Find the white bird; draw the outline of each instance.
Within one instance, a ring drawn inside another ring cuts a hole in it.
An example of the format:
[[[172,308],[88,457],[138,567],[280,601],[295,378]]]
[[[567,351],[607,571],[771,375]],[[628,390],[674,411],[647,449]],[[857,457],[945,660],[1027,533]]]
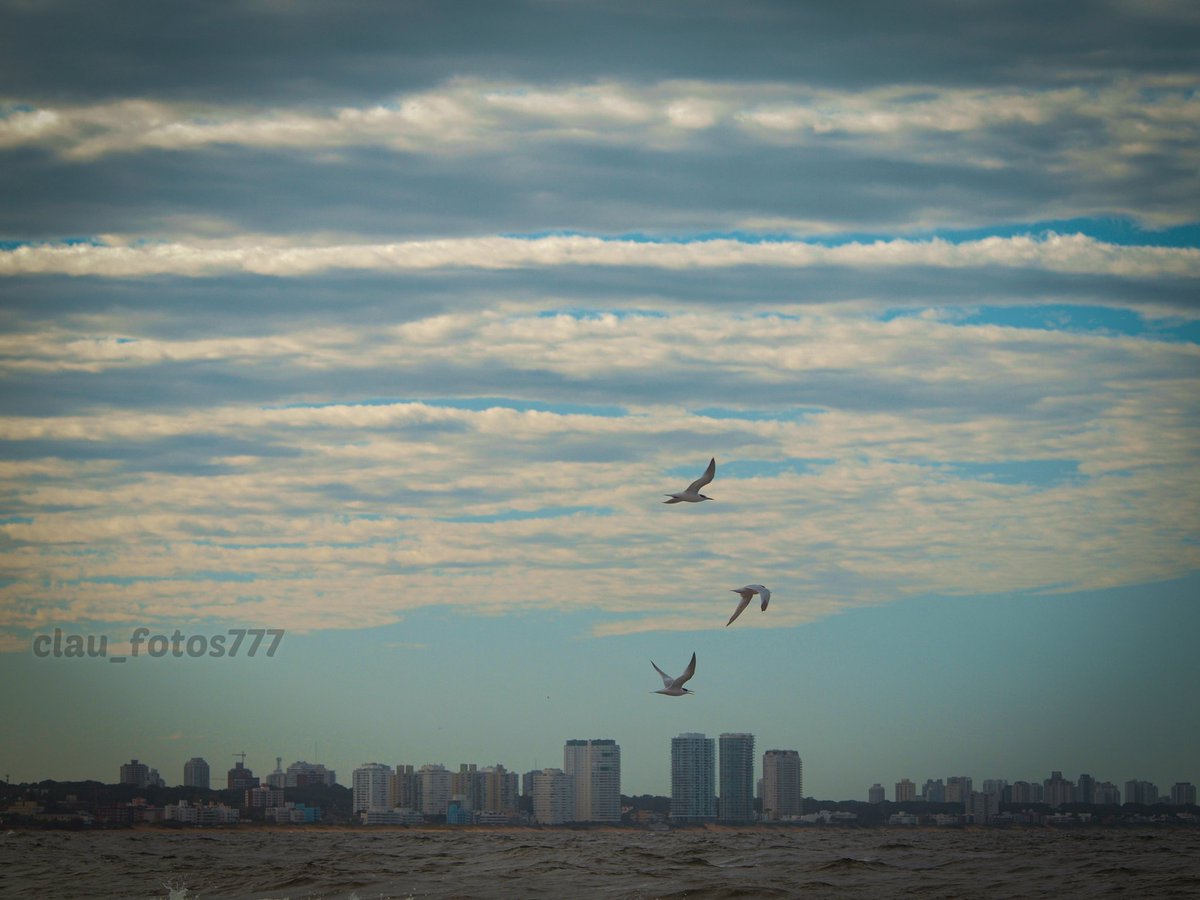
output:
[[[670,696],[680,696],[694,692],[683,687],[684,683],[688,681],[695,673],[696,661],[696,655],[693,651],[690,663],[682,675],[677,678],[673,678],[665,673],[652,661],[652,665],[663,680],[664,688],[654,692]]]
[[[666,495],[669,499],[662,502],[669,504],[684,502],[694,503],[713,499],[698,492],[713,480],[716,467],[715,458],[712,458],[703,475],[695,481],[684,491]]]
[[[765,611],[771,596],[770,590],[760,584],[751,584],[738,589],[730,589],[741,596],[741,601],[728,621],[726,627],[736,619],[748,605],[752,597],[756,594],[761,595],[761,610]]]

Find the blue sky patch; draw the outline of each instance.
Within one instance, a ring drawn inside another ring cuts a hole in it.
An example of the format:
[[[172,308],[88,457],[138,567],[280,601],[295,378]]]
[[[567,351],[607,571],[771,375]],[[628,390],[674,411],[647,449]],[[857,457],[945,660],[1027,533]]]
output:
[[[572,507],[550,507],[534,510],[504,510],[496,513],[443,517],[439,521],[470,524],[562,518],[580,514],[586,514],[596,516],[605,516],[613,514],[612,508],[603,507],[576,506]]]

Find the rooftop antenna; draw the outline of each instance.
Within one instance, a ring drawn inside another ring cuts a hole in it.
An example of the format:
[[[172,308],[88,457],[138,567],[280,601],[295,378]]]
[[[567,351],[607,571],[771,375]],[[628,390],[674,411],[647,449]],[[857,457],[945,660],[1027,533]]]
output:
[[[246,755],[244,751],[232,754],[236,757],[240,757],[240,761],[242,766],[244,767],[244,762]]]

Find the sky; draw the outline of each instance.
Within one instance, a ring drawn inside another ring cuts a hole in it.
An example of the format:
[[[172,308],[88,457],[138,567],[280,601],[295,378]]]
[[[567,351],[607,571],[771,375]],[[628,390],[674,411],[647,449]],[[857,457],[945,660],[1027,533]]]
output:
[[[177,785],[187,758],[205,756],[219,781],[241,751],[257,775],[301,759],[334,767],[343,785],[362,762],[558,768],[566,739],[613,738],[622,746],[622,792],[669,794],[669,739],[683,732],[753,732],[757,750],[797,749],[808,796],[864,800],[870,784],[955,776],[1040,781],[1050,775],[1200,783],[1200,653],[1200,10],[1191,2],[704,2],[335,3],[311,0],[189,4],[0,0],[0,776],[116,781],[120,764],[137,757]],[[275,654],[212,655],[231,629],[283,629]],[[54,631],[108,642],[105,658],[45,655]],[[677,675],[697,653],[694,696],[664,697],[650,661]],[[665,505],[716,457],[710,503]],[[740,585],[758,582],[774,595],[726,627]],[[157,659],[130,642],[137,629],[183,642]]]

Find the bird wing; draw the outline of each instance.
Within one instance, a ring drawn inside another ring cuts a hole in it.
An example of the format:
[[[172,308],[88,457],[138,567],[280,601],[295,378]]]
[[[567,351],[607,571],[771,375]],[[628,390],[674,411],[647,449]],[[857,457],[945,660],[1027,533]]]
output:
[[[771,595],[771,591],[764,587],[760,587],[759,594],[761,598],[761,610],[765,611],[768,605]]]
[[[696,493],[702,488],[709,484],[714,479],[716,465],[714,456],[711,460],[703,475],[688,487],[687,493]]]
[[[652,665],[654,668],[662,678],[665,687],[669,688],[672,686],[674,679],[670,676],[669,676],[658,667],[652,660]]]
[[[675,679],[672,685],[674,687],[680,687],[690,679],[695,674],[696,660],[696,654],[693,652],[690,663],[682,675],[677,679]]]
[[[751,598],[753,592],[744,589],[740,591],[736,590],[732,592],[741,594],[741,601],[728,621],[726,627],[736,619],[747,606]]]

